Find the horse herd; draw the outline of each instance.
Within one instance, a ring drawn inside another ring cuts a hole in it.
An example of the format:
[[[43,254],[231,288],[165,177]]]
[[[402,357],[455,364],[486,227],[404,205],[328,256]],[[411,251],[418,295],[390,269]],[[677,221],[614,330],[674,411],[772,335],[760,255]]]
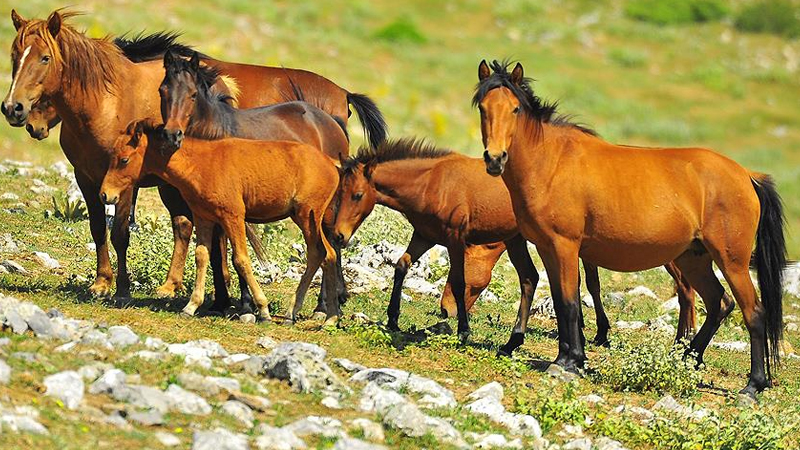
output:
[[[690,337],[695,327],[694,292],[699,292],[709,314],[688,348],[700,360],[723,319],[739,304],[751,339],[751,369],[744,393],[752,395],[771,385],[771,366],[778,364],[782,325],[782,271],[786,261],[781,200],[770,177],[747,170],[726,157],[706,149],[643,148],[608,144],[589,128],[575,124],[535,94],[521,64],[481,61],[473,103],[480,112],[484,158],[471,158],[412,139],[386,140],[386,125],[378,108],[368,97],[346,91],[321,75],[299,70],[223,62],[176,43],[176,34],[162,33],[110,40],[89,38],[65,22],[75,13],[56,10],[46,19],[25,19],[12,9],[11,16],[17,32],[11,50],[14,78],[0,108],[11,126],[23,126],[37,139],[47,138],[49,129],[61,122],[60,143],[86,201],[97,258],[97,276],[89,291],[97,296],[109,296],[114,275],[109,260],[104,205],[116,205],[110,239],[117,253],[116,297],[129,297],[130,285],[126,264],[130,219],[138,187],[156,187],[172,219],[174,246],[169,274],[156,295],[171,298],[181,286],[191,232],[196,229],[197,280],[184,313],[192,316],[203,302],[207,267],[212,266],[215,312],[229,310],[227,255],[228,241],[243,295],[239,312],[255,311],[260,320],[271,320],[266,299],[253,273],[246,243],[250,240],[259,259],[265,256],[251,225],[289,218],[301,229],[307,250],[307,264],[286,320],[295,321],[314,274],[321,265],[324,277],[316,311],[324,313],[326,325],[335,324],[347,295],[341,271],[340,252],[376,203],[400,211],[415,229],[408,248],[396,265],[387,326],[397,330],[402,283],[410,266],[435,244],[447,246],[451,267],[441,305],[443,313],[457,316],[459,337],[464,341],[469,337],[468,311],[490,279],[492,267],[506,249],[519,276],[522,300],[511,336],[499,353],[510,354],[523,343],[538,274],[528,253],[527,242],[535,243],[548,275],[557,317],[559,346],[556,363],[574,372],[585,363],[583,319],[579,301],[579,259],[583,261],[587,286],[594,299],[598,324],[596,344],[606,344],[609,324],[601,302],[597,267],[628,273],[664,265],[675,280],[681,308],[677,338]],[[350,105],[360,116],[368,143],[350,156],[347,127]],[[714,274],[715,263],[732,290],[732,301]],[[749,274],[751,259],[757,271],[760,299]]]

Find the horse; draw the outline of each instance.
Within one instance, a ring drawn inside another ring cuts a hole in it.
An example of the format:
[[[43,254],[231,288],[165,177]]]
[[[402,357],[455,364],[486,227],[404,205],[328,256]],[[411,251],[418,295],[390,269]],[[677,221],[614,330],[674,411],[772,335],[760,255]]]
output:
[[[254,297],[261,320],[271,320],[266,298],[254,276],[246,246],[245,221],[267,223],[290,217],[301,230],[307,247],[307,265],[290,308],[291,320],[295,319],[314,275],[321,263],[327,290],[327,311],[326,326],[335,324],[339,314],[335,291],[336,283],[335,277],[336,253],[323,233],[322,218],[334,196],[338,185],[338,172],[331,159],[314,147],[303,143],[284,141],[261,141],[230,138],[211,141],[186,137],[180,151],[173,151],[164,139],[163,131],[153,118],[132,122],[116,141],[110,165],[103,182],[100,195],[105,204],[116,204],[122,193],[130,189],[138,179],[150,175],[162,178],[178,189],[191,208],[196,225],[197,241],[196,251],[197,277],[191,299],[182,312],[192,316],[204,300],[205,280],[214,225],[220,225],[232,243],[234,266],[241,278],[245,279]]]
[[[239,109],[232,106],[228,95],[211,88],[218,82],[219,71],[209,66],[201,66],[199,55],[196,51],[188,61],[169,50],[164,55],[165,76],[159,88],[164,138],[176,150],[180,148],[184,136],[213,140],[229,137],[262,140],[278,140],[302,142],[319,149],[325,154],[337,161],[349,155],[349,142],[344,123],[318,108],[303,101],[291,101],[268,106],[245,109]],[[241,286],[242,302],[241,313],[252,312],[245,284]],[[344,303],[346,296],[341,269],[337,266],[339,301]],[[217,296],[212,309],[224,311],[229,303]],[[225,291],[225,279],[214,279],[220,290]],[[223,247],[219,255],[212,254],[213,259],[226,253]],[[296,97],[303,99],[302,92],[297,88]],[[339,267],[340,250],[335,245]]]
[[[398,323],[402,285],[409,267],[435,244],[446,245],[452,264],[442,302],[443,314],[453,316],[446,303],[448,290],[456,301],[456,308],[461,295],[466,311],[470,310],[480,293],[489,283],[492,268],[506,248],[519,276],[522,294],[518,317],[511,340],[500,349],[500,353],[510,355],[524,337],[533,294],[538,280],[538,273],[528,255],[526,242],[519,234],[508,191],[501,180],[486,175],[483,160],[438,148],[416,139],[401,139],[387,142],[375,149],[362,147],[354,157],[342,162],[339,203],[334,231],[335,240],[346,246],[353,234],[377,203],[403,213],[414,229],[407,251],[396,263],[393,288],[388,309],[388,329],[399,330]],[[584,261],[587,287],[594,301],[598,330],[593,343],[600,345],[608,344],[609,321],[602,305],[597,267]],[[680,324],[678,338],[695,324],[685,320]],[[667,266],[681,287],[680,272]],[[684,293],[680,303],[685,306],[691,298]]]
[[[53,104],[48,98],[42,98],[32,106],[26,122],[25,127],[31,138],[38,140],[46,139],[49,135],[49,130],[58,125],[61,121]]]
[[[742,312],[751,339],[749,384],[740,392],[752,396],[771,385],[771,367],[780,363],[779,348],[782,332],[782,280],[786,257],[782,204],[773,180],[767,175],[753,172],[720,154],[704,148],[650,148],[613,145],[556,113],[556,103],[549,103],[536,96],[519,63],[509,72],[507,63],[481,61],[478,72],[479,81],[472,101],[480,111],[486,173],[501,178],[509,190],[513,209],[523,236],[535,244],[547,270],[558,317],[559,351],[555,362],[573,372],[584,364],[585,357],[579,320],[578,290],[576,284],[579,258],[601,267],[620,272],[640,271],[673,261],[701,296],[707,308],[708,317],[686,351],[696,353],[699,364],[713,335],[734,306],[711,268],[715,262],[727,281]],[[761,295],[759,300],[748,270],[755,241],[754,259]]]
[[[92,39],[63,22],[76,13],[55,11],[45,20],[26,20],[12,10],[12,21],[17,32],[12,48],[13,74],[12,85],[0,109],[12,127],[25,125],[31,107],[43,96],[51,99],[63,122],[59,141],[65,154],[74,167],[77,181],[86,200],[92,234],[96,246],[97,262],[96,277],[89,290],[95,296],[108,296],[111,292],[111,283],[114,277],[109,260],[104,211],[98,196],[100,184],[108,164],[110,151],[118,132],[134,119],[144,117],[156,118],[158,114],[158,87],[164,73],[160,59],[168,48],[174,48],[183,56],[189,48],[174,43],[175,35],[159,34],[157,39],[149,37],[134,40],[137,44],[123,53],[118,44],[106,39]],[[175,240],[172,261],[167,279],[156,291],[159,297],[171,297],[181,287],[187,247],[192,232],[191,211],[174,188],[149,179],[148,185],[159,184],[159,193],[171,215]],[[117,204],[114,225],[111,231],[112,243],[117,251],[118,273],[116,280],[116,295],[121,298],[129,296],[130,284],[125,262],[129,239],[128,220],[131,193],[125,193]],[[239,101],[243,107],[256,106],[252,102],[270,94],[260,94],[259,89],[278,90],[266,80],[242,77],[236,80],[245,93]],[[365,121],[369,128],[385,130],[378,110],[367,108]],[[314,88],[305,91],[321,96],[326,90],[317,88],[324,82],[311,83],[309,74],[304,72],[305,76],[296,78],[299,86],[308,81]],[[230,70],[240,75],[253,66],[239,66],[219,62],[222,71]]]

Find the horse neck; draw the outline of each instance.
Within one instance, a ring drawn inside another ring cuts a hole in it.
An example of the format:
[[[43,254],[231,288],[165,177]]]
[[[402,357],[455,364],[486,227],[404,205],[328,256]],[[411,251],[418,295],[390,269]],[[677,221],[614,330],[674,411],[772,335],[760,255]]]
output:
[[[207,92],[200,91],[195,110],[191,117],[186,131],[189,136],[205,139],[218,139],[232,136],[232,125],[236,120],[236,111],[225,107],[223,103],[219,101]]]
[[[513,185],[524,179],[535,180],[550,180],[558,168],[558,162],[566,150],[563,138],[565,132],[573,132],[571,128],[555,126],[547,123],[533,123],[531,119],[520,116],[517,131],[508,150],[509,159],[503,176],[511,178]]]
[[[377,192],[377,203],[403,213],[409,211],[419,210],[424,199],[422,194],[427,187],[426,176],[435,165],[439,162],[441,158],[418,158],[402,160],[390,161],[378,164],[372,175],[372,181]]]

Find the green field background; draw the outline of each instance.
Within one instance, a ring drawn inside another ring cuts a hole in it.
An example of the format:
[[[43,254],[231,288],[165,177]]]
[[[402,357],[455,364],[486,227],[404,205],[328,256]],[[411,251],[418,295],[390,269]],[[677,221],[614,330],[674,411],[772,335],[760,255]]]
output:
[[[639,22],[625,16],[625,1],[408,1],[364,0],[333,2],[200,0],[147,2],[109,0],[80,2],[72,8],[86,13],[71,22],[94,37],[143,31],[180,30],[183,41],[208,54],[226,60],[309,69],[330,78],[348,90],[369,94],[386,115],[392,137],[415,135],[474,156],[481,152],[478,114],[469,106],[479,60],[509,57],[522,61],[540,96],[560,100],[562,111],[593,127],[608,141],[637,145],[704,146],[723,152],[751,169],[773,174],[786,204],[790,256],[800,259],[800,236],[795,231],[800,223],[800,104],[799,41],[771,35],[739,32],[728,18],[714,23],[662,26]],[[26,159],[45,164],[62,159],[55,132],[44,142],[32,141],[23,130],[0,124],[0,158]],[[8,13],[13,6],[25,17],[43,17],[63,2],[32,0],[23,2],[3,1],[0,46],[8,50],[15,33]],[[0,57],[0,89],[4,96],[10,83],[10,60]],[[356,147],[362,138],[355,120],[350,127]],[[745,2],[729,2],[733,12]]]

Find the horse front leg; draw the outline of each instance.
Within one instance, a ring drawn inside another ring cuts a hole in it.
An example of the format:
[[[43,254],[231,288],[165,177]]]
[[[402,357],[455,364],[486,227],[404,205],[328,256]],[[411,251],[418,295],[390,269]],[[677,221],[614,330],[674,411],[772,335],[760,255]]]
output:
[[[464,250],[465,246],[463,242],[458,242],[447,246],[451,261],[452,281],[452,289],[456,302],[458,327],[457,328],[457,335],[462,345],[468,341],[470,333],[469,319],[466,307],[465,296],[466,285],[464,275]]]
[[[189,243],[193,230],[192,215],[191,211],[177,189],[168,185],[163,185],[158,187],[159,194],[163,203],[169,212],[173,229],[174,245],[169,271],[166,280],[156,291],[156,296],[160,298],[173,298],[183,285],[183,278]]]
[[[129,227],[131,207],[134,188],[130,188],[120,193],[119,198],[115,206],[115,215],[111,233],[111,241],[117,255],[117,266],[116,291],[115,296],[118,300],[116,306],[120,307],[124,306],[125,299],[129,299],[130,295],[130,279],[127,267],[127,250],[129,246],[130,236],[130,231]]]
[[[394,331],[400,331],[398,322],[399,320],[401,301],[403,283],[409,269],[423,254],[435,245],[424,238],[415,231],[413,234],[406,251],[395,264],[395,269],[393,286],[387,311],[387,315],[388,319],[387,328]]]
[[[550,282],[553,299],[559,325],[559,352],[555,362],[566,370],[575,372],[584,365],[585,358],[583,330],[580,325],[581,316],[579,294],[579,258],[578,254],[580,243],[565,239],[558,239],[547,246],[542,245],[537,247],[544,263]]]
[[[96,278],[88,290],[94,297],[108,297],[111,293],[111,285],[113,278],[113,271],[109,259],[107,237],[107,232],[104,207],[99,196],[99,188],[86,176],[76,170],[75,175],[77,183],[86,203],[92,238],[95,245],[96,259]]]

